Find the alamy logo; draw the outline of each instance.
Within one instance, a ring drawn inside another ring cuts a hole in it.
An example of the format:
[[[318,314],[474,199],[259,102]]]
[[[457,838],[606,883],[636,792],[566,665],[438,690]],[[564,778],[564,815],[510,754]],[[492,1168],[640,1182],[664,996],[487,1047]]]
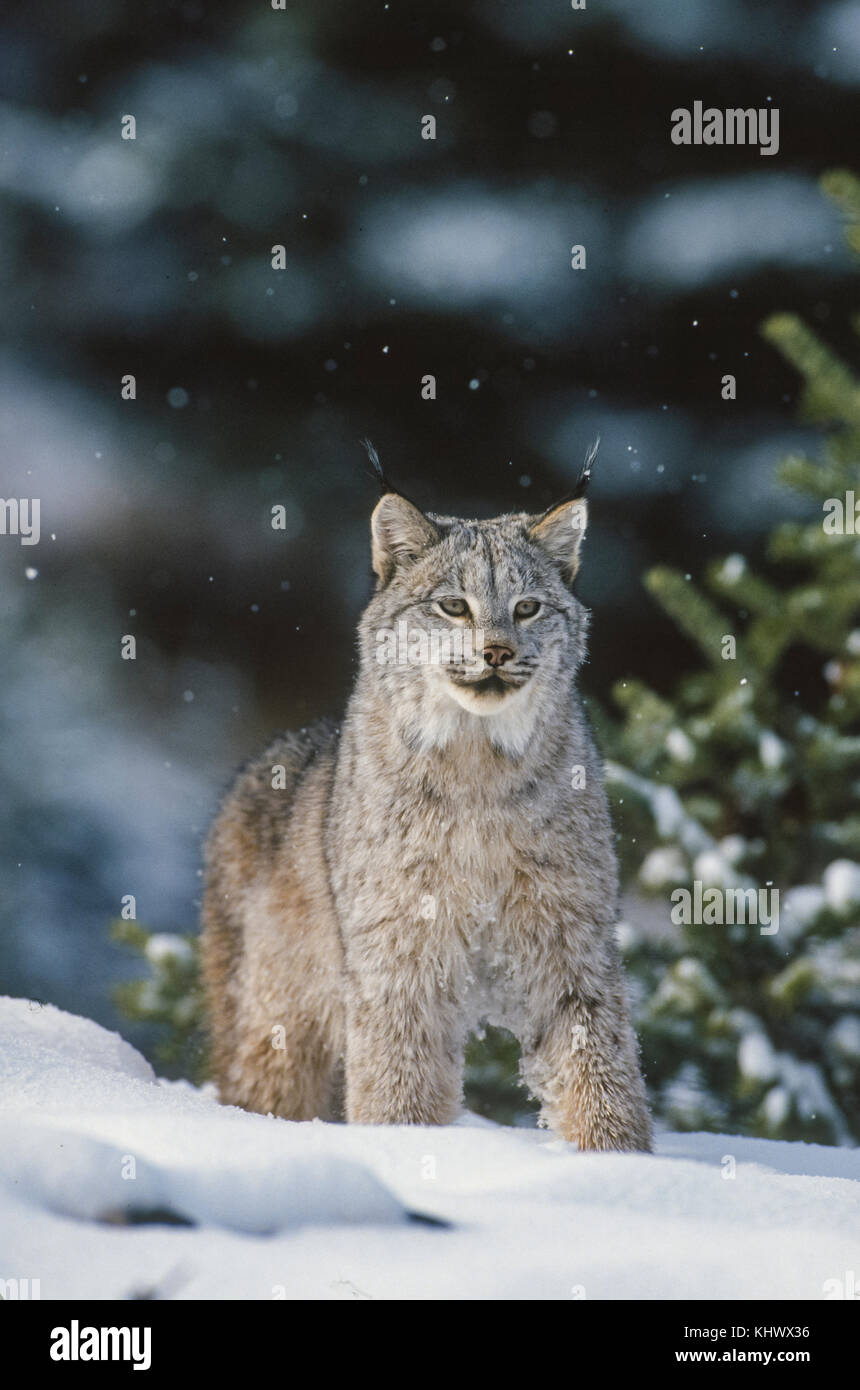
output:
[[[4,1279],[0,1278],[0,1300],[7,1301],[34,1300],[40,1300],[41,1296],[40,1287],[40,1278],[14,1278]]]
[[[849,489],[844,498],[834,497],[829,498],[822,504],[825,515],[822,525],[826,534],[852,535],[860,534],[860,496],[855,497],[855,492]]]
[[[51,1333],[50,1357],[56,1361],[132,1361],[134,1370],[149,1370],[151,1363],[151,1328],[108,1327],[80,1326],[79,1320],[73,1319],[69,1327],[55,1327]]]
[[[834,1278],[826,1280],[822,1287],[822,1291],[824,1299],[845,1300],[860,1300],[860,1279],[855,1278],[854,1271],[845,1271],[844,1279]]]
[[[777,934],[779,927],[779,889],[705,888],[701,880],[694,880],[692,892],[685,888],[677,888],[671,893],[672,908],[670,916],[675,925],[724,925],[747,924],[759,925],[760,935]]]
[[[776,155],[779,149],[779,109],[774,107],[742,109],[734,108],[723,110],[712,108],[703,109],[702,101],[694,101],[692,111],[686,108],[676,108],[671,115],[672,126],[671,139],[675,145],[760,145],[759,155]]]
[[[462,664],[477,670],[483,667],[484,634],[480,630],[469,628],[434,628],[430,629],[410,628],[405,620],[400,620],[395,629],[388,627],[377,629],[377,662],[381,665],[393,665]]]
[[[0,535],[18,535],[22,545],[33,545],[38,543],[40,538],[40,499],[4,499],[0,498]]]

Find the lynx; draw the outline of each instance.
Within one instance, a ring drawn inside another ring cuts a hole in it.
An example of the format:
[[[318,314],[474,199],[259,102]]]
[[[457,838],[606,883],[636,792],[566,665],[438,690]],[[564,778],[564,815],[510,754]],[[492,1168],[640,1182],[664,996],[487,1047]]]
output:
[[[617,876],[612,831],[598,758],[574,684],[586,650],[587,611],[571,592],[587,517],[584,478],[571,496],[540,515],[520,513],[479,521],[425,513],[387,483],[379,468],[383,492],[370,520],[376,589],[359,624],[359,670],[344,720],[282,735],[240,774],[207,840],[202,946],[215,1072],[222,1101],[294,1120],[341,1117],[358,1124],[447,1124],[461,1109],[464,1042],[482,1020],[507,1028],[520,1042],[522,1078],[541,1103],[541,1121],[581,1149],[648,1150],[650,1123],[615,938]],[[398,632],[417,639],[404,649],[379,637]]]

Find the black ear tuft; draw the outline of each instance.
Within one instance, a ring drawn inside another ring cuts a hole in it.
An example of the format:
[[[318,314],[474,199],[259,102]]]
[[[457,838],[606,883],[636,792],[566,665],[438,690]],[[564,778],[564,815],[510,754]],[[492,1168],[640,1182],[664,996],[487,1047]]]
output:
[[[369,474],[376,482],[381,495],[394,494],[410,502],[420,511],[416,504],[397,486],[392,482],[385,472],[375,448],[369,439],[365,438],[360,441],[367,453],[370,463]]]
[[[600,443],[600,438],[599,435],[587,450],[585,458],[576,486],[575,497],[581,497],[585,495],[591,476],[592,467],[596,459]]]
[[[545,516],[566,503],[580,499],[586,495],[591,476],[592,468],[598,452],[600,441],[599,435],[587,450],[582,469],[573,488],[558,498],[541,514]]]
[[[375,448],[369,439],[365,438],[360,441],[367,453],[371,467],[370,474],[376,481],[382,493],[399,491],[388,481]]]

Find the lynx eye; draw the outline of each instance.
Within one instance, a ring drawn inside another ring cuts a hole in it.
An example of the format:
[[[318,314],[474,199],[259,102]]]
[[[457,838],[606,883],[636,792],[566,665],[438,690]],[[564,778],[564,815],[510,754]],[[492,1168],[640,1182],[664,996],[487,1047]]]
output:
[[[540,609],[541,605],[539,601],[535,600],[522,600],[515,605],[514,612],[515,619],[526,619],[535,616]]]
[[[469,612],[468,605],[464,599],[460,598],[447,598],[438,600],[439,606],[446,615],[454,617],[463,617],[467,616]]]

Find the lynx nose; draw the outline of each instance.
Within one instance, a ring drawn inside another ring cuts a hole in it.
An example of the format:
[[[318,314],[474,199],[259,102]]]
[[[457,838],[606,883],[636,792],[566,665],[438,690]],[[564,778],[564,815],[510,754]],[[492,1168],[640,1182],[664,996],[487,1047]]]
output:
[[[508,661],[514,657],[514,651],[510,647],[496,644],[486,646],[483,650],[483,657],[486,663],[494,668],[503,666]]]

